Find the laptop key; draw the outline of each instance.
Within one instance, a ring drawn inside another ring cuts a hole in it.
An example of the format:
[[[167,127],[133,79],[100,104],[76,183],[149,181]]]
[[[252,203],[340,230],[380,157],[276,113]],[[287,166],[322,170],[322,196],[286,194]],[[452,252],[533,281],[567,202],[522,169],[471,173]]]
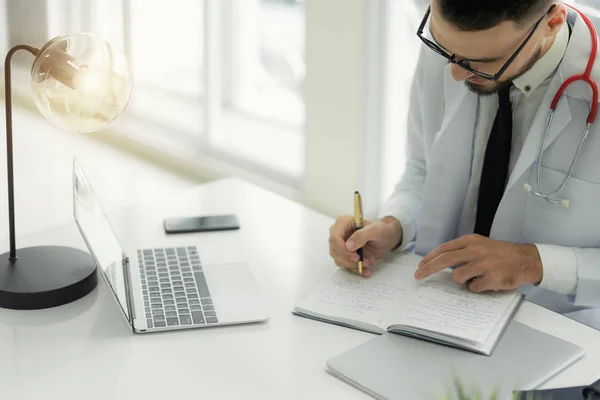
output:
[[[206,311],[214,311],[214,309],[212,305],[207,305],[202,308]]]
[[[170,326],[175,326],[179,325],[179,321],[178,318],[174,317],[169,317],[171,318],[167,318],[167,325]]]
[[[203,308],[198,304],[193,304],[189,306],[192,311],[196,310],[200,310]]]
[[[192,318],[194,324],[204,324],[205,322],[203,313],[201,311],[197,312],[199,311],[194,312],[194,310],[191,314]]]
[[[168,311],[165,313],[166,317],[177,317],[177,312],[173,311]]]
[[[206,320],[207,323],[217,323],[218,321],[216,317],[207,317]]]
[[[153,321],[151,319],[147,319],[147,324],[148,328],[153,328]]]
[[[175,301],[171,299],[166,299],[162,302],[166,305],[174,305],[175,303]]]
[[[205,311],[204,313],[206,317],[216,317],[216,315],[214,311]]]
[[[209,298],[204,298],[201,300],[203,305],[212,305],[212,300]]]
[[[189,301],[188,301],[190,305],[195,304],[200,304],[200,303],[199,299],[189,299]]]
[[[164,321],[156,321],[154,324],[155,327],[166,327],[166,322]]]
[[[147,319],[152,318],[152,314],[150,313],[146,313],[146,317]]]
[[[190,325],[192,324],[192,320],[190,315],[180,315],[179,318],[181,325]]]

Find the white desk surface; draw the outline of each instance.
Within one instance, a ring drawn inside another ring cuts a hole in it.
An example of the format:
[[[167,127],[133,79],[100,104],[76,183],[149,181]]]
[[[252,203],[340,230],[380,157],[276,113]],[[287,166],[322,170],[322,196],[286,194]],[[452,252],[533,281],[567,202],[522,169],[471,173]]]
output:
[[[302,399],[309,398],[348,399],[369,399],[366,395],[325,373],[326,360],[375,337],[370,334],[294,316],[290,313],[293,306],[327,276],[334,267],[328,255],[328,234],[332,219],[278,196],[236,179],[226,179],[195,187],[174,195],[169,201],[162,200],[110,214],[110,218],[126,249],[130,251],[140,246],[197,244],[204,263],[246,261],[250,264],[257,286],[270,306],[271,318],[267,323],[139,335],[132,334],[103,281],[95,291],[79,301],[54,309],[28,312],[0,310],[0,398],[14,400],[61,399],[237,399]],[[526,302],[517,314],[517,320],[533,327],[572,341],[586,349],[589,355],[544,386],[549,387],[587,384],[600,377],[600,332]],[[168,216],[235,212],[242,223],[239,231],[166,236],[162,232],[162,218]],[[74,223],[21,238],[20,245],[47,244],[65,244],[85,248]]]

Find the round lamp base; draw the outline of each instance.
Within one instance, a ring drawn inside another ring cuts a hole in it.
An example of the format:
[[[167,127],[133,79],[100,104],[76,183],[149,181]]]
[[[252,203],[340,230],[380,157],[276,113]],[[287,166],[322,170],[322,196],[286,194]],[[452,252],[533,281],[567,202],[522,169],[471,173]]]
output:
[[[17,254],[18,260],[9,261],[9,253],[0,254],[0,308],[20,310],[30,310],[50,308],[66,304],[79,299],[90,293],[97,285],[97,267],[92,257],[86,252],[73,248],[58,246],[40,246],[18,249]]]

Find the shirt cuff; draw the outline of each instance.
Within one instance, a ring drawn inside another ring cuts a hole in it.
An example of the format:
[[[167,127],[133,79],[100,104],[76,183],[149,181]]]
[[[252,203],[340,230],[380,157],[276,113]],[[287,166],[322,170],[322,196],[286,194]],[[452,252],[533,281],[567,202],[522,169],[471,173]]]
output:
[[[396,218],[400,223],[402,231],[402,238],[401,242],[397,248],[400,251],[404,251],[411,246],[412,246],[416,237],[416,225],[410,215],[406,213],[400,212],[401,213],[396,212],[390,213],[385,210],[381,210],[383,211],[379,214],[379,218],[382,218],[390,216]]]
[[[536,244],[537,249],[543,266],[543,277],[539,287],[559,293],[570,295],[575,294],[577,286],[577,264],[575,252],[571,248],[559,246]]]

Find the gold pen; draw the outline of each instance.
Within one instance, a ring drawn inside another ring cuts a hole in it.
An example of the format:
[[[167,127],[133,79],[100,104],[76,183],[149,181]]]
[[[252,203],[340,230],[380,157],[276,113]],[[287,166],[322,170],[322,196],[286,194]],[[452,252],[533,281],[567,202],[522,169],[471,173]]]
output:
[[[354,222],[356,230],[363,228],[363,218],[362,203],[361,196],[357,190],[354,195]],[[359,254],[358,269],[359,273],[362,277],[363,257],[363,249],[361,248],[357,250],[358,256]]]

